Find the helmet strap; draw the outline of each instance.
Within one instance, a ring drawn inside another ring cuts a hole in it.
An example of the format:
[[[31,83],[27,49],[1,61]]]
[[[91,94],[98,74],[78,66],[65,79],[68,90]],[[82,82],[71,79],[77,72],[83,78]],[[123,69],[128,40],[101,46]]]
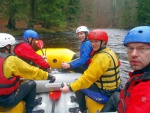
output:
[[[102,41],[100,41],[100,46],[99,50],[101,50],[102,46]]]
[[[7,46],[3,47],[6,49],[4,50],[7,50],[10,55],[11,53],[11,45],[8,45],[8,48]]]
[[[28,38],[24,40],[27,41],[25,42],[29,43],[29,39]]]
[[[95,52],[98,52],[106,48],[106,46],[102,46],[102,39],[100,42],[100,48]]]
[[[83,42],[86,41],[88,36],[88,32],[85,32],[85,38]]]
[[[28,37],[26,40],[27,44],[28,42],[31,46],[32,45],[33,39],[33,37],[30,42]]]
[[[88,35],[88,32],[85,32],[85,36],[87,39]]]
[[[33,39],[32,37],[30,44],[31,45],[32,45]]]

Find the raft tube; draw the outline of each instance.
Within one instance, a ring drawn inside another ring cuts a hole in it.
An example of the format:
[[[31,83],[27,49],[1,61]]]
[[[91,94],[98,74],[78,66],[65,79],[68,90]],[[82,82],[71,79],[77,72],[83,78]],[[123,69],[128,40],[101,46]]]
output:
[[[52,75],[56,77],[56,81],[53,83],[49,83],[49,80],[42,80],[34,81],[37,83],[37,87],[36,92],[37,93],[36,98],[41,97],[42,97],[42,104],[35,107],[34,110],[44,109],[45,111],[45,113],[50,113],[52,110],[52,106],[53,102],[51,98],[49,97],[49,93],[52,91],[60,91],[60,87],[62,87],[62,83],[70,83],[74,81],[79,78],[82,74],[80,73],[62,73],[60,72],[56,73],[56,70],[54,74],[52,71]],[[61,93],[60,97],[57,101],[56,99],[55,106],[55,113],[70,113],[69,111],[69,107],[70,108],[78,107],[78,104],[75,102],[71,102],[71,98],[69,97],[74,96],[75,96],[74,92],[69,92],[71,93],[66,93],[68,94]]]
[[[24,113],[24,102],[20,102],[20,103],[11,109],[4,112],[1,112],[0,110],[0,113]]]
[[[59,91],[59,87],[60,88],[62,83],[71,83],[77,79],[83,74],[79,73],[69,73],[71,72],[65,73],[67,72],[63,73],[60,72],[56,73],[52,73],[52,75],[56,77],[56,81],[53,83],[49,83],[49,80],[36,80],[35,82],[37,83],[36,92],[37,93],[43,93],[53,91]]]
[[[46,53],[47,62],[50,64],[51,68],[55,69],[53,68],[55,68],[59,69],[57,68],[61,68],[61,64],[64,62],[70,62],[72,60],[77,58],[77,54],[74,52],[68,49],[64,48],[45,48],[41,50],[38,50],[37,52],[38,54],[42,56],[43,56],[42,50],[45,54]]]
[[[86,97],[86,105],[88,109],[89,113],[100,113],[97,111],[101,111],[102,107],[103,109],[104,104],[100,104],[94,101],[88,97]]]

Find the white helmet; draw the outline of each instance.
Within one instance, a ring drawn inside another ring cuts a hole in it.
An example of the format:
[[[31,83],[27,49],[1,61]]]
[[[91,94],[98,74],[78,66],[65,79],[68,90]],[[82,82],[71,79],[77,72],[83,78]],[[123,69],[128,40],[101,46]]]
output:
[[[87,27],[85,26],[81,26],[76,29],[76,33],[81,32],[85,32],[89,33],[89,31]]]
[[[15,39],[12,35],[5,33],[0,33],[0,48],[4,47],[9,44],[12,45],[15,43]]]

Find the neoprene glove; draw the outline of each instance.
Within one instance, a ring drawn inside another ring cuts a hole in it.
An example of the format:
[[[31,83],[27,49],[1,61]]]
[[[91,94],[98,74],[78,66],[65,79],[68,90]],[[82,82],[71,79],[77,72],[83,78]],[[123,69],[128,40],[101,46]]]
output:
[[[51,83],[55,82],[56,77],[51,75],[52,74],[48,74],[48,76],[47,80],[51,80],[48,82]]]

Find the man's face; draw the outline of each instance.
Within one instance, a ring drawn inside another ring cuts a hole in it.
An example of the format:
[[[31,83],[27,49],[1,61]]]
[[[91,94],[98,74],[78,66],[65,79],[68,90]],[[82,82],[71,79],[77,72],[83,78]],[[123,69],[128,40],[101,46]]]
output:
[[[134,69],[132,70],[140,70],[145,67],[150,63],[150,44],[142,43],[129,43],[127,46],[128,59],[132,68]]]

